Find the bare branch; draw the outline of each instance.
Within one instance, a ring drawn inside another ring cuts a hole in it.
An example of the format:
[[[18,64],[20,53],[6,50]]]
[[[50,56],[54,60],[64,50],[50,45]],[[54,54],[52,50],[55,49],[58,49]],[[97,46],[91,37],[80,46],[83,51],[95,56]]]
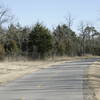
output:
[[[5,7],[0,6],[0,25],[1,27],[4,23],[8,23],[11,19],[12,20],[13,17],[11,15],[10,17],[9,10],[8,8],[3,8]]]
[[[73,20],[74,20],[71,15],[70,13],[65,17],[67,18],[65,18],[67,22],[67,25],[70,29],[73,24]]]

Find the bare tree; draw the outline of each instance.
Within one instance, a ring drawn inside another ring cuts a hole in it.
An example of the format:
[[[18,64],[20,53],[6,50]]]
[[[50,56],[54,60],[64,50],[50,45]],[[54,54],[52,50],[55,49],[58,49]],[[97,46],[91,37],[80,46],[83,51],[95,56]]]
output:
[[[82,39],[82,44],[81,42],[82,50],[82,55],[86,54],[85,53],[85,38],[86,34],[85,36],[85,31],[84,31],[86,26],[83,21],[81,21],[79,27],[80,35]]]
[[[9,9],[2,6],[0,6],[0,27],[5,23],[6,23],[13,19],[13,15],[12,17],[9,13]]]
[[[71,14],[69,12],[68,14],[65,18],[67,23],[66,23],[69,28],[71,28],[71,27],[73,24],[74,19],[73,19]]]

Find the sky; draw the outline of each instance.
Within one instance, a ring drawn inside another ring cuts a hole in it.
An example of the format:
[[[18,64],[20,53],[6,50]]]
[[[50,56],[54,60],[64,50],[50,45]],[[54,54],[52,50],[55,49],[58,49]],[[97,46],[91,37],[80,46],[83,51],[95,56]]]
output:
[[[74,19],[73,28],[75,30],[77,30],[78,26],[78,24],[82,21],[92,24],[99,28],[100,24],[100,0],[0,0],[0,4],[5,6],[9,8],[14,16],[15,16],[17,22],[18,20],[22,26],[28,25],[32,25],[36,23],[38,21],[44,23],[47,27],[51,29],[59,24],[67,23],[66,22],[65,17],[70,13],[73,19]]]

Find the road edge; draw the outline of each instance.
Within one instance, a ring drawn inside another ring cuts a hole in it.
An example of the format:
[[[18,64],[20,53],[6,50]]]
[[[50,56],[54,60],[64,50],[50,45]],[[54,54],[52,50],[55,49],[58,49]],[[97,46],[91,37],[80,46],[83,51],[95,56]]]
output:
[[[99,62],[100,65],[100,61],[96,61],[92,63],[88,68],[86,72],[87,74],[87,86],[89,93],[88,92],[88,97],[86,98],[92,98],[90,99],[86,99],[89,100],[99,100],[98,97],[98,95],[96,94],[98,94],[95,88],[96,83],[95,85],[95,83],[97,79],[95,75],[96,75],[96,70],[97,72],[96,66],[97,68],[96,64]],[[99,98],[100,98],[100,97],[99,96]]]

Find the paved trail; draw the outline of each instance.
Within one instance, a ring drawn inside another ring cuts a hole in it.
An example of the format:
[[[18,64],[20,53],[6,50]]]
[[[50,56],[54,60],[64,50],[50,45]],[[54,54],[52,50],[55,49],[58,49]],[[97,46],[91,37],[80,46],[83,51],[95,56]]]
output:
[[[83,86],[86,67],[87,69],[93,61],[96,61],[96,59],[82,59],[84,60],[77,61],[67,62],[63,64],[59,65],[56,65],[52,67],[45,69],[43,69],[37,72],[33,72],[32,74],[28,75],[25,76],[21,78],[9,83],[6,85],[0,87],[0,100],[84,100],[85,93],[84,92]]]

